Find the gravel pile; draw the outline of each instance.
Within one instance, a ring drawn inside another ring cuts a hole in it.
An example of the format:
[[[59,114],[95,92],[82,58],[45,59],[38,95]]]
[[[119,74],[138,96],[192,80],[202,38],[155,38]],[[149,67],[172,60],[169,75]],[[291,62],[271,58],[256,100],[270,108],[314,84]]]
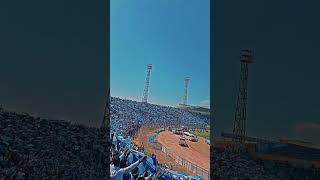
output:
[[[0,109],[0,179],[61,179],[106,179],[108,174],[108,162],[109,154],[106,139],[98,128],[86,127],[82,125],[77,125],[66,121],[42,119],[31,116],[27,114],[20,114]]]

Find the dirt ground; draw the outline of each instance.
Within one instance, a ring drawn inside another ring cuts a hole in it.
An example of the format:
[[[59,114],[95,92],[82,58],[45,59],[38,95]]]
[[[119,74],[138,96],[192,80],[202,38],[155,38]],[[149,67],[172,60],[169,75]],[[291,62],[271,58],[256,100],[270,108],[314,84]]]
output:
[[[157,135],[156,140],[165,146],[178,155],[206,170],[210,172],[210,146],[205,143],[205,139],[199,136],[199,141],[195,142],[187,141],[188,147],[183,147],[178,144],[179,140],[179,135],[176,135],[169,131],[164,131]],[[148,137],[153,133],[154,133],[156,129],[141,128],[138,133],[133,142],[138,145],[144,145],[145,149],[148,153],[153,153],[157,155],[157,159],[160,164],[166,163],[172,165],[173,169],[191,174],[194,174],[190,171],[189,171],[175,162],[174,160],[166,155],[160,150],[155,149],[150,145],[148,141]]]
[[[176,154],[185,159],[191,162],[208,171],[210,171],[210,147],[209,145],[205,143],[205,139],[201,137],[198,137],[199,141],[195,142],[187,141],[188,147],[183,147],[178,144],[180,136],[176,135],[169,131],[164,131],[159,134],[156,138],[158,141],[160,143],[169,149]]]
[[[156,129],[153,129],[141,128],[138,133],[135,137],[133,142],[138,145],[144,145],[145,149],[148,153],[152,153],[156,154],[158,162],[161,164],[165,164],[163,163],[170,164],[173,168],[174,170],[181,171],[190,174],[195,175],[190,171],[189,171],[175,162],[174,160],[166,155],[160,150],[154,149],[149,143],[148,138],[151,134],[155,132]]]

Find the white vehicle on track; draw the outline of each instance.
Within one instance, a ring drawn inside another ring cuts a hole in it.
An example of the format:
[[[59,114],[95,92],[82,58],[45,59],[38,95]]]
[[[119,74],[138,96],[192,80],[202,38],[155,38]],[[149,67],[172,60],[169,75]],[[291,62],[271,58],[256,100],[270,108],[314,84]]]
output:
[[[188,132],[185,132],[183,133],[184,135],[189,141],[196,142],[198,141],[198,138],[194,135]]]

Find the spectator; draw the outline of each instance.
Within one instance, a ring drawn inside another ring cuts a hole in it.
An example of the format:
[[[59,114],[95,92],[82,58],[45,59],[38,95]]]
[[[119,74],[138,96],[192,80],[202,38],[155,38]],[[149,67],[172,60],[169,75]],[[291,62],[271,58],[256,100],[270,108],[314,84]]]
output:
[[[129,166],[124,168],[120,168],[119,166],[120,164],[119,159],[117,157],[113,157],[111,162],[110,169],[110,179],[113,180],[122,180],[125,173],[129,173],[130,172],[142,162],[148,157],[146,156],[144,156],[137,161]]]

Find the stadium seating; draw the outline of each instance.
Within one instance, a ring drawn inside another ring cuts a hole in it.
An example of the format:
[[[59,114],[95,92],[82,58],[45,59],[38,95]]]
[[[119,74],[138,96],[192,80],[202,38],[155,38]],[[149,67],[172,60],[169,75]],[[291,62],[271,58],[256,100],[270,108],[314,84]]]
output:
[[[246,152],[234,151],[230,149],[226,148],[222,148],[212,147],[213,152],[211,165],[214,179],[237,179],[241,176],[241,179],[281,179],[286,180],[297,179],[320,179],[320,172],[318,168],[312,167],[294,166],[290,164],[286,163],[282,163],[268,160],[256,159],[250,154]],[[267,146],[264,150],[268,150]]]
[[[150,174],[155,174],[158,172],[162,172],[162,175],[157,178],[160,179],[165,180],[170,179],[178,180],[182,179],[197,180],[202,180],[202,178],[198,176],[192,176],[182,172],[176,171],[174,171],[168,168],[164,167],[158,167],[156,162],[154,161],[152,157],[148,157],[145,161],[138,166],[139,169],[138,174],[140,175],[147,171],[149,175]],[[120,145],[120,147],[125,148],[129,148],[130,150],[130,154],[128,157],[128,162],[131,164],[137,161],[137,160],[145,155],[144,153],[133,149],[133,145],[131,141],[130,137],[124,138],[120,135],[115,135],[113,139],[112,138],[113,147],[117,147],[117,145]],[[157,132],[153,135],[155,135],[160,132]]]
[[[158,128],[162,128],[152,134],[148,137],[148,142],[154,142],[155,136],[167,127],[172,126],[176,127],[181,126],[196,128],[203,128],[207,127],[209,121],[208,116],[204,116],[176,108],[172,107],[139,102],[112,97],[111,98],[110,123],[112,131],[116,134],[112,141],[114,147],[120,144],[123,149],[130,149],[130,154],[128,157],[129,164],[133,163],[145,154],[143,151],[137,151],[137,150],[132,143],[131,139],[142,125],[143,126]],[[164,166],[160,167],[153,161],[152,157],[148,157],[146,161],[138,166],[140,175],[147,169],[148,174],[154,174],[158,172],[162,172],[159,178],[162,179],[202,179],[201,177],[188,175],[182,172],[172,170]]]

